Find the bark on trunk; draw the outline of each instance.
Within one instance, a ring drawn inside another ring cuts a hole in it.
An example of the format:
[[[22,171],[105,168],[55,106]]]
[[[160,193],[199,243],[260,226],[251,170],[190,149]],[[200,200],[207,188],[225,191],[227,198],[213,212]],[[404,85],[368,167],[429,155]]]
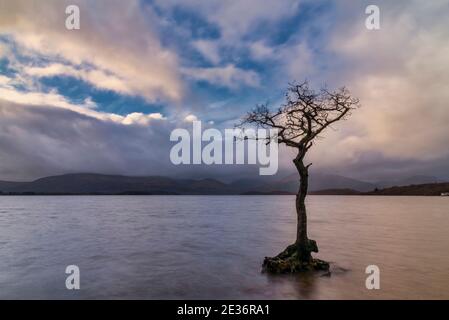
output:
[[[305,200],[308,190],[308,167],[304,165],[303,160],[303,156],[299,155],[294,161],[294,163],[298,171],[300,178],[300,184],[298,192],[296,196],[297,227],[297,235],[295,244],[296,244],[300,260],[305,261],[309,261],[311,258],[311,250],[307,233],[307,215],[306,211]]]
[[[289,246],[283,251],[275,257],[265,257],[263,264],[263,270],[274,274],[285,273],[291,273],[314,270],[329,270],[329,263],[319,259],[312,258],[311,252],[318,252],[318,247],[315,241],[308,238],[307,231],[307,218],[305,202],[308,189],[308,170],[311,165],[304,165],[303,160],[307,149],[299,148],[298,156],[293,161],[297,169],[300,176],[300,184],[298,192],[296,196],[297,226],[297,235],[295,243]]]

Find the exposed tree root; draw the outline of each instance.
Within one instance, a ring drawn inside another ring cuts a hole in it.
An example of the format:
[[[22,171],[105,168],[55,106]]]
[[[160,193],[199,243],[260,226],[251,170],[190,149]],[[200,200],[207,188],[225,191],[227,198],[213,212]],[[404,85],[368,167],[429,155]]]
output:
[[[293,244],[288,246],[285,250],[278,255],[274,257],[265,257],[262,271],[267,273],[278,274],[294,273],[310,271],[329,271],[329,263],[325,261],[318,259],[312,258],[310,254],[307,259],[302,258],[302,260],[298,254],[297,245]],[[309,252],[318,252],[318,249],[314,240],[309,240],[308,248]]]

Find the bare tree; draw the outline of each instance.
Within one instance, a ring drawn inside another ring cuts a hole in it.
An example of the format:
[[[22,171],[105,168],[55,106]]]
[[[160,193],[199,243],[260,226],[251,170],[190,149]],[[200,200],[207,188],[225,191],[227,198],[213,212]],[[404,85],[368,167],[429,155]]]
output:
[[[275,111],[271,111],[266,104],[258,106],[244,117],[241,126],[250,125],[268,129],[273,128],[279,129],[276,136],[271,136],[267,142],[276,141],[296,149],[297,153],[293,162],[299,174],[299,189],[296,196],[297,228],[295,243],[273,258],[265,258],[264,269],[273,272],[293,272],[305,269],[326,269],[330,266],[326,262],[312,258],[311,252],[319,252],[315,240],[308,239],[307,230],[307,218],[305,200],[308,190],[309,167],[313,164],[305,164],[305,156],[313,145],[315,139],[319,137],[327,127],[347,117],[351,111],[359,106],[359,100],[351,96],[350,92],[345,87],[331,92],[324,88],[318,91],[311,89],[307,81],[300,84],[290,84],[285,97],[286,103]]]

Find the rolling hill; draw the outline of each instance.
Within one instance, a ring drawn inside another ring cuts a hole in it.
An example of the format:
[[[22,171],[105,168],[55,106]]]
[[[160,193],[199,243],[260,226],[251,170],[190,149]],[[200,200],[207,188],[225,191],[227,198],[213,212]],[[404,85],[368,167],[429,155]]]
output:
[[[235,195],[243,194],[248,195],[296,194],[299,181],[297,175],[291,175],[279,180],[265,180],[261,178],[251,179],[240,179],[230,183],[224,183],[215,179],[178,179],[160,176],[149,176],[145,177],[82,173],[47,177],[28,182],[18,182],[0,181],[0,193],[4,195],[25,194],[89,194],[112,195]],[[448,192],[445,183],[416,185],[405,187],[394,187],[378,190],[374,184],[337,175],[329,175],[316,173],[310,176],[309,193],[321,195],[327,194],[342,195],[369,194],[386,195],[400,195],[404,194],[419,195],[436,195],[442,192]]]

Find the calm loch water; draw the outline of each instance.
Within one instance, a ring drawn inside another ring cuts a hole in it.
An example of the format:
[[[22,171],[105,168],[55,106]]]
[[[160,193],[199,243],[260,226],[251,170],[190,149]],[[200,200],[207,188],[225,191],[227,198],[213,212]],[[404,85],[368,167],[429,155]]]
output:
[[[308,200],[310,238],[317,240],[320,250],[318,257],[332,262],[332,275],[269,276],[260,272],[260,266],[264,256],[275,255],[294,239],[295,225],[294,196],[98,196],[0,197],[0,298],[63,299],[122,299],[333,299],[449,299],[449,197],[406,197],[310,196]],[[81,273],[81,290],[71,292],[65,288],[65,267],[73,264],[79,266]],[[380,290],[366,290],[365,285],[365,267],[372,264],[380,266]]]

